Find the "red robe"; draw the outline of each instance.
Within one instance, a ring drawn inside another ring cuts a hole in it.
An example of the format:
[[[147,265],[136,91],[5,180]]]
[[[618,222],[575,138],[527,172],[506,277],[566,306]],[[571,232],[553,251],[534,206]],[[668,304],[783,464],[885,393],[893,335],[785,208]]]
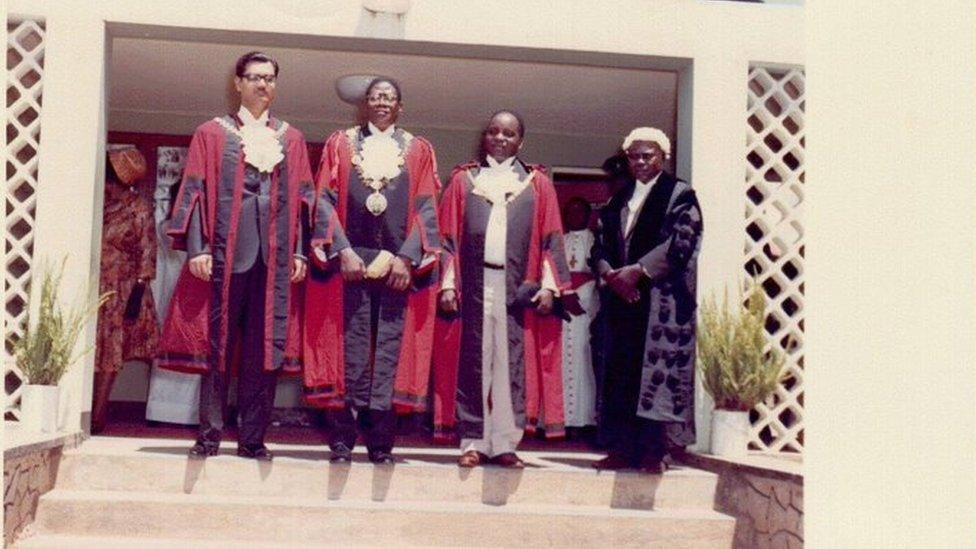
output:
[[[223,372],[233,357],[228,357],[227,342],[233,329],[228,325],[227,304],[244,182],[245,163],[240,138],[221,123],[240,128],[240,121],[234,114],[206,122],[195,130],[190,144],[182,182],[167,232],[173,239],[173,249],[185,250],[190,221],[195,209],[199,208],[205,242],[209,244],[213,257],[212,281],[208,282],[195,278],[185,263],[178,279],[163,328],[156,364],[164,368],[190,373],[204,373],[214,365]],[[269,219],[269,235],[264,332],[264,369],[296,371],[300,365],[302,300],[301,284],[289,283],[292,258],[298,236],[300,212],[304,211],[309,222],[311,245],[328,243],[329,216],[315,213],[316,203],[305,139],[300,131],[273,117],[269,117],[268,126],[277,132],[284,158],[271,172]],[[221,313],[210,318],[211,307],[217,307]]]
[[[509,334],[512,373],[524,372],[524,384],[513,383],[512,399],[517,424],[532,432],[542,419],[547,438],[564,436],[564,418],[561,371],[561,319],[553,315],[539,315],[532,306],[520,307],[512,303],[531,298],[541,285],[544,264],[548,264],[560,291],[570,290],[570,279],[562,239],[562,227],[555,190],[543,167],[515,163],[521,179],[532,177],[526,189],[508,203],[508,223],[506,249],[509,278],[509,315],[520,315],[522,334]],[[464,241],[468,232],[481,238],[491,208],[483,198],[472,194],[474,174],[480,166],[473,162],[456,167],[440,204],[439,217],[445,251],[442,260],[446,272],[448,260],[453,264],[461,311],[453,319],[439,314],[436,324],[434,346],[438,351],[433,358],[435,438],[443,442],[451,440],[456,429],[465,438],[480,438],[482,425],[480,360],[482,300],[480,274],[483,269],[483,247]]]
[[[337,268],[324,277],[310,277],[305,292],[308,307],[305,324],[304,365],[305,399],[310,406],[335,409],[344,407],[347,396],[345,378],[344,282]],[[407,290],[408,294],[392,396],[392,406],[399,412],[420,411],[425,410],[431,357],[431,346],[436,308],[436,288],[433,283]],[[435,260],[440,252],[435,209],[432,203],[440,187],[436,172],[436,163],[432,147],[426,140],[412,136],[404,158],[404,165],[409,176],[409,188],[405,232],[418,231],[422,250],[428,259]],[[353,168],[349,134],[352,130],[334,132],[326,141],[316,179],[316,186],[321,196],[329,196],[334,205],[339,227],[346,227],[350,174]],[[419,271],[428,271],[437,264],[426,260],[415,273],[415,282]],[[430,201],[429,216],[422,212],[419,205],[426,199]]]

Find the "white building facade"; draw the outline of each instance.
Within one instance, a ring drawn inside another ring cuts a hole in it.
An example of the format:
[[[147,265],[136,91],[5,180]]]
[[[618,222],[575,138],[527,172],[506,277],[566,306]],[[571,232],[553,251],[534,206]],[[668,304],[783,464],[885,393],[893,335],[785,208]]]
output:
[[[114,41],[150,39],[322,50],[342,48],[443,57],[643,68],[676,74],[675,172],[696,187],[705,219],[705,234],[699,262],[699,299],[733,288],[755,272],[770,299],[767,326],[771,344],[786,350],[791,376],[770,400],[753,411],[753,448],[764,451],[802,453],[804,420],[804,201],[805,99],[803,7],[699,0],[537,1],[458,2],[450,0],[368,2],[331,0],[258,2],[139,2],[107,0],[96,3],[9,0],[6,44],[8,53],[5,293],[5,338],[21,333],[38,286],[30,284],[32,268],[40,260],[68,257],[63,284],[67,300],[98,284],[106,135],[110,127],[110,71]],[[61,382],[61,428],[70,432],[88,428],[94,357],[88,353]],[[21,380],[7,345],[4,350],[5,418],[17,421]],[[705,392],[698,390],[699,449],[706,449],[711,405]],[[377,14],[385,5],[408,6],[404,15]],[[95,328],[92,320],[80,345],[93,345]],[[632,126],[649,123],[636,114]]]

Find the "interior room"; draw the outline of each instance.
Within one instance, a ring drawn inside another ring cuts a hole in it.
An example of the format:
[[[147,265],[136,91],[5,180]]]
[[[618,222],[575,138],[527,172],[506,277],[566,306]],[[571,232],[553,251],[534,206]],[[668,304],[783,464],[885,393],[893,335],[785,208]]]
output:
[[[578,194],[598,206],[609,194],[609,184],[600,166],[617,151],[623,136],[635,126],[653,125],[672,137],[675,149],[669,170],[683,151],[677,138],[680,60],[580,52],[458,46],[454,48],[421,43],[395,45],[382,40],[262,35],[257,37],[230,32],[205,33],[171,29],[123,31],[111,39],[107,79],[108,145],[135,144],[147,159],[148,171],[137,189],[159,209],[169,197],[167,187],[179,179],[182,157],[195,126],[237,108],[233,79],[234,62],[244,51],[261,50],[273,55],[281,65],[273,114],[304,132],[314,173],[324,141],[331,132],[355,125],[358,107],[339,98],[339,80],[348,75],[351,82],[374,75],[393,77],[401,83],[403,112],[397,124],[434,144],[440,180],[446,182],[453,166],[473,158],[483,126],[494,111],[504,108],[519,111],[526,123],[526,139],[520,157],[527,162],[543,164],[552,171],[561,202]],[[109,424],[115,418],[143,418],[150,391],[150,366],[142,362],[128,362],[112,388]],[[276,408],[301,408],[301,382],[298,378],[283,378],[277,388]],[[179,261],[161,251],[156,259],[160,280],[167,262]],[[156,280],[153,293],[170,293],[172,281]],[[165,313],[165,301],[157,298],[160,320]]]

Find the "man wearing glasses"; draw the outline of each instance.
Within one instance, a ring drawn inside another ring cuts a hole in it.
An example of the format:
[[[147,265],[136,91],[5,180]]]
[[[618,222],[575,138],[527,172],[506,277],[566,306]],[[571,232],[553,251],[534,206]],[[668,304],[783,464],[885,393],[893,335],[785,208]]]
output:
[[[363,431],[370,461],[379,464],[392,464],[397,411],[420,411],[425,406],[434,322],[436,290],[434,269],[440,248],[435,198],[439,185],[433,148],[425,139],[413,135],[396,125],[403,100],[399,84],[391,79],[377,77],[367,87],[362,105],[363,124],[333,133],[326,142],[316,180],[317,188],[334,202],[341,229],[336,231],[326,257],[316,256],[307,292],[305,363],[306,400],[313,405],[331,409],[331,462],[348,463],[359,431]]]
[[[174,248],[186,250],[188,259],[176,287],[163,332],[159,365],[166,368],[203,374],[200,395],[200,432],[188,455],[197,459],[217,454],[223,428],[229,375],[236,368],[239,417],[238,456],[267,461],[273,457],[263,443],[274,401],[277,373],[290,364],[296,367],[300,353],[298,315],[302,293],[294,288],[306,277],[306,247],[327,245],[333,218],[328,200],[316,201],[303,133],[268,113],[277,91],[279,64],[265,53],[249,52],[237,60],[234,83],[241,100],[238,112],[211,120],[196,128],[189,149],[182,185],[176,199],[168,233],[173,238]]]
[[[634,129],[623,141],[622,150],[629,172],[629,180],[601,211],[599,232],[591,254],[593,265],[605,287],[600,299],[605,308],[601,333],[605,334],[603,397],[600,413],[601,438],[609,445],[609,456],[593,464],[598,469],[639,468],[647,472],[662,473],[668,447],[682,447],[694,442],[694,391],[696,284],[696,260],[702,232],[702,215],[692,186],[662,170],[671,152],[670,140],[657,128],[643,127]]]

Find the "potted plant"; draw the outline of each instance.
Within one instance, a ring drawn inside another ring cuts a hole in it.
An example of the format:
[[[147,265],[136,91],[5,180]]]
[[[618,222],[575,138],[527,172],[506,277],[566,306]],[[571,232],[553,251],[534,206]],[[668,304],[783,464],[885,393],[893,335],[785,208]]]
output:
[[[764,327],[765,321],[766,299],[761,287],[754,279],[746,299],[741,296],[735,311],[730,310],[727,293],[720,309],[713,294],[703,305],[699,313],[697,340],[698,367],[704,387],[714,401],[711,429],[711,454],[732,457],[745,455],[748,445],[750,425],[748,412],[772,394],[784,378],[785,357],[781,351],[769,345]]]
[[[57,430],[57,418],[59,393],[58,383],[71,364],[91,349],[90,347],[73,355],[76,344],[87,319],[107,301],[111,293],[102,294],[94,304],[87,306],[75,306],[64,312],[58,299],[58,291],[65,263],[64,259],[56,272],[42,267],[40,303],[35,317],[30,319],[22,337],[14,342],[14,352],[17,366],[27,379],[21,393],[21,424],[28,430],[43,432],[53,432]]]

